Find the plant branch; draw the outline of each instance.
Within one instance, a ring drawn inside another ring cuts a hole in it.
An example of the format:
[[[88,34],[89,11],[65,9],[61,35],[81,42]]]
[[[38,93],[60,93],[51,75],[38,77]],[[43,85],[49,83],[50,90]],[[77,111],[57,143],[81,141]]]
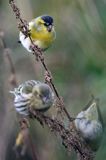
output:
[[[93,160],[94,158],[94,154],[92,150],[86,145],[84,141],[81,137],[77,132],[74,126],[71,131],[70,128],[68,128],[66,129],[63,124],[59,121],[51,118],[39,112],[35,111],[29,111],[31,115],[32,118],[36,118],[40,123],[41,125],[45,125],[44,124],[49,127],[51,131],[58,134],[61,138],[62,139],[62,143],[68,151],[71,151],[72,147],[73,148],[79,157],[77,158],[80,160]],[[12,8],[18,22],[18,27],[19,29],[25,36],[30,38],[31,44],[31,48],[33,53],[36,58],[36,60],[40,61],[45,71],[45,82],[49,84],[52,88],[54,91],[57,98],[60,109],[65,113],[71,124],[74,119],[75,118],[71,118],[70,115],[66,109],[63,101],[60,95],[59,94],[57,89],[54,84],[52,76],[45,62],[44,56],[42,50],[36,46],[31,38],[29,28],[28,30],[28,25],[26,21],[21,18],[20,11],[18,7],[16,5],[14,0],[9,0],[9,2]]]
[[[44,56],[43,55],[43,51],[35,45],[30,35],[30,32],[28,28],[28,24],[25,20],[24,21],[21,17],[20,11],[18,7],[16,5],[14,1],[15,0],[9,0],[9,2],[12,8],[14,13],[15,13],[16,18],[18,21],[18,27],[25,36],[30,38],[31,42],[31,48],[33,52],[33,53],[36,57],[36,59],[40,61],[43,66],[45,70],[45,81],[51,86],[52,86],[53,89],[60,105],[59,105],[66,115],[69,120],[69,121],[73,121],[73,119],[70,115],[65,107],[65,106],[58,92],[58,91],[53,82],[52,76],[45,62]]]
[[[34,110],[30,110],[31,117],[33,117],[37,119],[43,127],[44,125],[48,126],[48,129],[49,127],[51,131],[57,134],[61,137],[62,141],[62,143],[67,150],[69,151],[73,148],[75,151],[79,156],[81,160],[93,160],[94,156],[94,154],[90,148],[86,145],[82,138],[78,134],[75,129],[71,130],[68,128],[66,129],[63,124],[59,121],[55,119],[53,119],[39,112]]]

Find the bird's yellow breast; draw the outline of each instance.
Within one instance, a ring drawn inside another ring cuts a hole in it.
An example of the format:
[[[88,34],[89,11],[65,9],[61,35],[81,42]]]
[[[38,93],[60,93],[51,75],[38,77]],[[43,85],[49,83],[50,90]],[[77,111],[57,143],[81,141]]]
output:
[[[30,31],[31,37],[34,42],[38,47],[43,49],[44,50],[48,48],[49,48],[50,44],[51,45],[55,38],[55,33],[54,29],[50,32],[48,32],[46,27],[44,25],[41,30],[37,30],[35,27],[31,26]]]
[[[40,31],[36,31],[33,27],[31,30],[31,36],[33,40],[39,40],[45,42],[52,42],[54,39],[54,33],[52,32],[48,32],[45,28]]]

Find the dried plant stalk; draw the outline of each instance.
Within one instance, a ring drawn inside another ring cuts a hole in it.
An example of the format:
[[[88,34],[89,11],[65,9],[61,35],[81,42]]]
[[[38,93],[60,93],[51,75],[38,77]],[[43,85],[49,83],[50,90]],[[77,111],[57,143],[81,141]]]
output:
[[[69,152],[73,148],[77,154],[79,160],[93,160],[94,158],[94,154],[91,150],[85,143],[83,139],[78,135],[77,131],[73,128],[72,130],[65,128],[63,124],[59,121],[51,118],[39,112],[34,111],[30,111],[32,117],[36,118],[40,123],[42,125],[47,125],[50,129],[52,131],[56,133],[61,137],[62,141],[62,143]],[[21,18],[20,10],[19,9],[16,5],[14,0],[9,0],[9,2],[12,8],[18,22],[18,27],[25,36],[30,38],[31,42],[31,48],[35,57],[36,57],[36,60],[40,61],[42,65],[45,70],[45,79],[46,83],[48,83],[53,89],[56,95],[58,101],[58,105],[62,111],[63,112],[64,112],[66,116],[69,120],[69,121],[73,121],[73,119],[70,115],[66,109],[63,101],[61,97],[58,92],[58,91],[53,82],[52,76],[45,62],[44,56],[43,53],[40,48],[39,48],[34,44],[32,39],[31,38],[29,33],[28,26],[27,22]]]
[[[57,134],[61,137],[62,141],[62,143],[69,152],[73,149],[74,149],[74,150],[77,154],[79,158],[78,159],[80,158],[82,160],[93,160],[94,156],[94,154],[90,148],[86,145],[84,141],[78,134],[74,128],[71,131],[69,128],[65,128],[63,124],[59,121],[55,119],[53,119],[37,111],[32,110],[28,111],[31,113],[31,117],[33,117],[37,119],[40,123],[40,124],[44,126],[45,125],[47,125],[49,127],[51,131]]]
[[[69,120],[71,121],[74,119],[70,117],[70,115],[65,107],[65,106],[59,94],[57,89],[54,84],[53,81],[51,73],[48,68],[45,62],[44,56],[43,53],[40,48],[37,47],[33,42],[29,33],[28,26],[28,24],[25,19],[24,21],[21,17],[20,11],[18,7],[16,5],[14,0],[9,0],[9,2],[12,8],[14,13],[15,13],[16,18],[18,21],[18,27],[25,36],[30,38],[32,45],[31,43],[31,48],[33,52],[33,53],[38,61],[40,61],[45,70],[45,79],[46,83],[48,83],[53,89],[55,93],[58,100],[58,104],[59,103],[61,104],[59,105],[66,115]]]

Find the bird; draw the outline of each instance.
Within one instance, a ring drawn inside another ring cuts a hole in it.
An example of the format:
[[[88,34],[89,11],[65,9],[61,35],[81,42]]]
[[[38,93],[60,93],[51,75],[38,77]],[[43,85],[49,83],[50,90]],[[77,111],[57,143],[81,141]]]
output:
[[[54,28],[53,19],[51,16],[47,15],[42,15],[34,19],[29,22],[28,27],[30,37],[29,37],[25,35],[20,31],[19,34],[19,41],[28,52],[33,52],[31,48],[31,39],[35,45],[43,51],[44,51],[49,48],[54,41],[56,37],[56,33]]]
[[[104,126],[103,125],[103,121],[97,99],[93,97],[85,108],[76,116],[75,123],[76,130],[78,131],[85,141],[92,150],[93,151],[97,151],[99,149],[102,137],[103,137]]]
[[[54,94],[52,90],[49,86],[49,85],[46,84],[42,82],[33,80],[28,80],[21,84],[16,88],[15,87],[13,91],[9,91],[14,95],[14,105],[17,112],[22,115],[29,116],[30,114],[30,109],[33,110],[35,110],[41,112],[45,112],[53,105],[54,99]]]

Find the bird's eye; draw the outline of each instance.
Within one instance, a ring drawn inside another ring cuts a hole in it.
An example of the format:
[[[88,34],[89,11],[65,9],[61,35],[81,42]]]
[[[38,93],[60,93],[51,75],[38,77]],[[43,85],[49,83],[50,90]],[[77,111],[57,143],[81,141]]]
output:
[[[44,26],[47,26],[45,27],[49,26],[49,23],[44,23]]]
[[[35,90],[33,94],[36,96],[38,95],[38,92],[36,91]]]
[[[39,20],[38,25],[42,25],[42,22],[40,21]]]

